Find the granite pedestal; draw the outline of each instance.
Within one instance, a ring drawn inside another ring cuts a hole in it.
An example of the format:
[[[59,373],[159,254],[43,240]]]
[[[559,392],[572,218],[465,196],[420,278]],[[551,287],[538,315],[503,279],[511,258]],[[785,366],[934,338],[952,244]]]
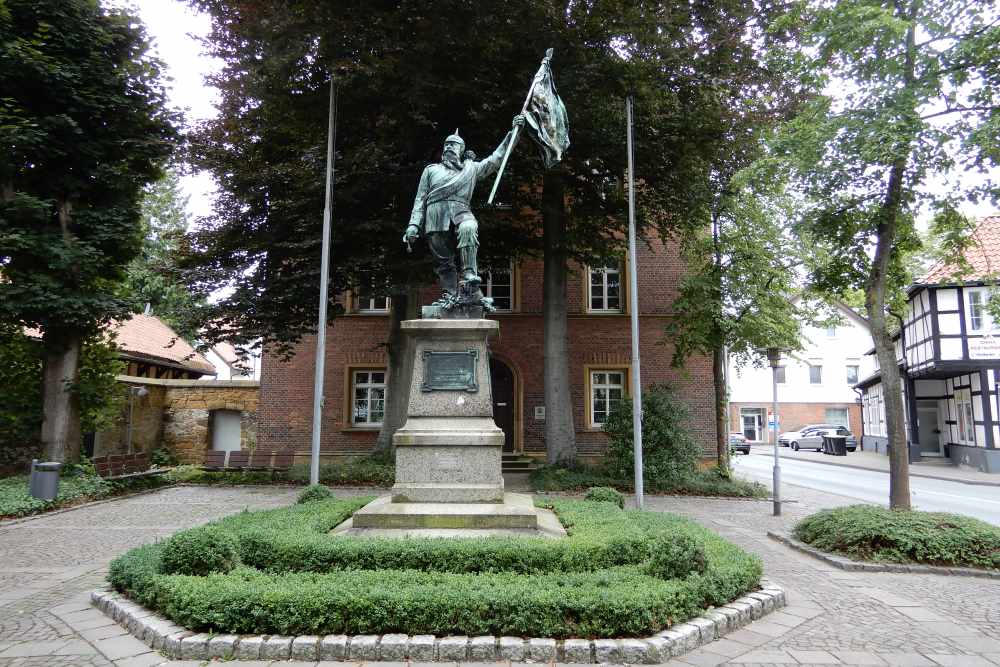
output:
[[[487,341],[500,330],[498,322],[484,319],[424,319],[403,321],[402,332],[413,337],[415,358],[406,423],[392,437],[396,453],[396,479],[390,499],[380,498],[354,514],[353,519],[335,529],[337,533],[393,535],[431,530],[438,534],[495,531],[556,536],[565,535],[552,513],[534,507],[529,496],[506,494],[500,465],[504,434],[494,421]],[[539,514],[543,514],[543,530],[539,530]]]

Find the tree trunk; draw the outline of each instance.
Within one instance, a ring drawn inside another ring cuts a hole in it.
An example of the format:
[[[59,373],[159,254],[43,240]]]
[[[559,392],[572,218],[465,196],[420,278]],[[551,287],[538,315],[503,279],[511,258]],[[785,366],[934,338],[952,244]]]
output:
[[[387,344],[388,358],[388,380],[386,392],[386,403],[382,426],[377,439],[374,454],[391,454],[395,451],[392,445],[393,434],[405,423],[408,408],[410,387],[414,365],[413,343],[411,338],[402,332],[401,324],[404,320],[416,318],[420,292],[419,288],[406,287],[392,292],[390,332]]]
[[[715,416],[716,434],[717,464],[721,470],[729,471],[730,462],[729,458],[728,417],[728,394],[726,360],[726,356],[723,348],[718,347],[713,350],[713,375],[715,391]]]
[[[545,172],[542,203],[544,258],[543,291],[544,347],[545,439],[548,464],[570,464],[576,461],[576,447],[569,365],[567,303],[566,287],[567,281],[565,186],[563,174],[556,170]]]
[[[888,329],[886,318],[886,291],[899,223],[899,215],[903,200],[903,182],[907,164],[907,154],[902,152],[891,165],[884,199],[880,207],[878,225],[876,229],[876,249],[865,293],[867,310],[882,381],[890,459],[890,509],[909,510],[911,506],[908,465],[909,455],[905,429],[905,413],[901,395],[901,381],[894,343]],[[914,69],[915,37],[914,21],[915,4],[907,6],[897,0],[897,13],[906,14],[911,21],[906,37],[906,50],[904,68],[904,81],[906,89],[915,86]]]
[[[80,452],[80,415],[78,397],[71,385],[77,381],[81,346],[81,339],[77,335],[62,336],[46,331],[43,335],[43,418],[41,438],[47,460],[68,463],[78,462]]]

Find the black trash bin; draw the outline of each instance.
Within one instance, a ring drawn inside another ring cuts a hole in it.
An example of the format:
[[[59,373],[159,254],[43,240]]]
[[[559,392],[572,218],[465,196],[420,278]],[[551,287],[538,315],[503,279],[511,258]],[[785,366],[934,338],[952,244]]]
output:
[[[823,439],[823,453],[838,456],[846,456],[847,452],[846,444],[847,436],[824,434]]]

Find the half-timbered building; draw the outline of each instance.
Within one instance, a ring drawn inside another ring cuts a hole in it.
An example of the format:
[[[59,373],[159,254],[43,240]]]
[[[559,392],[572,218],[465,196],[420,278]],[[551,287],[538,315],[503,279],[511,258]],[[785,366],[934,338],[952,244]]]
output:
[[[972,269],[957,279],[956,267],[942,263],[935,266],[917,283],[910,287],[903,325],[896,339],[897,360],[902,374],[907,437],[911,460],[927,457],[948,457],[954,462],[972,466],[985,472],[1000,473],[1000,324],[991,317],[987,304],[992,294],[1000,290],[990,263],[1000,263],[1000,215],[981,220],[973,234],[974,241],[964,257]],[[877,371],[857,385],[863,390],[864,448],[885,452],[887,445],[882,385]]]

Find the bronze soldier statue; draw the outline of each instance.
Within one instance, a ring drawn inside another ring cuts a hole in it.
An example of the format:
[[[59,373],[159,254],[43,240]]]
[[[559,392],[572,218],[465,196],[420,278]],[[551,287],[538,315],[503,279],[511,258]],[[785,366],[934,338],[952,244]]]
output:
[[[456,236],[462,271],[461,281],[467,286],[468,294],[476,299],[481,299],[477,261],[478,247],[478,223],[471,210],[470,203],[477,182],[496,172],[511,142],[517,140],[515,130],[524,124],[524,116],[518,115],[512,120],[512,129],[492,154],[483,160],[476,161],[474,153],[465,150],[465,142],[456,132],[445,139],[441,162],[427,166],[421,176],[411,216],[402,240],[409,246],[421,232],[425,235],[434,258],[436,272],[444,292],[441,298],[432,305],[449,307],[457,302],[459,291],[452,237]]]

